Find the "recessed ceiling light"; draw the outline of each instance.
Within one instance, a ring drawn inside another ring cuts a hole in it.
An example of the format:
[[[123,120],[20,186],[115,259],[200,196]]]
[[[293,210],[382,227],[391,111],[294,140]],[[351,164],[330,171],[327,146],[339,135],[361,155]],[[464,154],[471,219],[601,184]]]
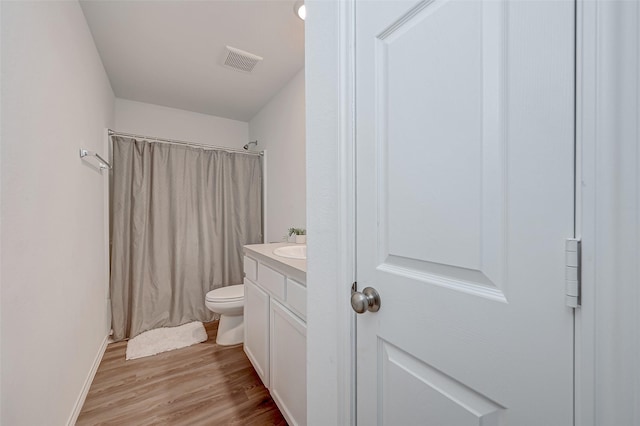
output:
[[[304,21],[306,17],[306,8],[304,2],[305,1],[299,0],[294,5],[294,14],[298,17]]]

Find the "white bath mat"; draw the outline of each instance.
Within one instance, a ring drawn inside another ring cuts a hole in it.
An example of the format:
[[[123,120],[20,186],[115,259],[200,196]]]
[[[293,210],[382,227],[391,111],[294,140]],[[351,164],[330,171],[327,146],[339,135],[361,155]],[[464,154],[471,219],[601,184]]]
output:
[[[140,334],[128,341],[126,352],[126,360],[128,360],[145,357],[172,350],[186,347],[206,341],[208,337],[202,322],[195,321],[176,327],[154,329]]]

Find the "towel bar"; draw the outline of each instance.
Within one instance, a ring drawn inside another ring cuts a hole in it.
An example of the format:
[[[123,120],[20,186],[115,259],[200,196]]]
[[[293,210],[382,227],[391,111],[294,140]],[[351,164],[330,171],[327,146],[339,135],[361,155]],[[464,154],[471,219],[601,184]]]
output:
[[[91,156],[97,158],[99,161],[99,165],[100,169],[112,169],[112,166],[104,159],[98,154],[92,151],[91,151],[84,149],[80,149],[80,158],[85,158],[83,157]]]

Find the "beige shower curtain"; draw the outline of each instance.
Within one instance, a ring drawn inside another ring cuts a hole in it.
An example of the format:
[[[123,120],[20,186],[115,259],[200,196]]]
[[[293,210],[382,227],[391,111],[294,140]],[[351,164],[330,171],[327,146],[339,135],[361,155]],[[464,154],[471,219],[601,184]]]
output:
[[[242,245],[262,242],[262,170],[260,158],[255,155],[167,144],[113,136],[111,289],[112,323],[115,340],[121,340],[158,327],[180,325],[194,320],[207,321],[213,317],[204,304],[205,294],[213,288],[243,283]]]

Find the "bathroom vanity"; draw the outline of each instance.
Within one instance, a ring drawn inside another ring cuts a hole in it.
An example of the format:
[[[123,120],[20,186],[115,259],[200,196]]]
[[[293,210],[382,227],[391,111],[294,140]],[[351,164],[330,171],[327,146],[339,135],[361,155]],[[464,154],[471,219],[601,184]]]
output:
[[[244,302],[244,350],[264,384],[268,389],[285,418],[290,425],[306,425],[306,260],[285,258],[273,254],[274,250],[291,244],[285,243],[248,245],[244,247],[245,297]]]

